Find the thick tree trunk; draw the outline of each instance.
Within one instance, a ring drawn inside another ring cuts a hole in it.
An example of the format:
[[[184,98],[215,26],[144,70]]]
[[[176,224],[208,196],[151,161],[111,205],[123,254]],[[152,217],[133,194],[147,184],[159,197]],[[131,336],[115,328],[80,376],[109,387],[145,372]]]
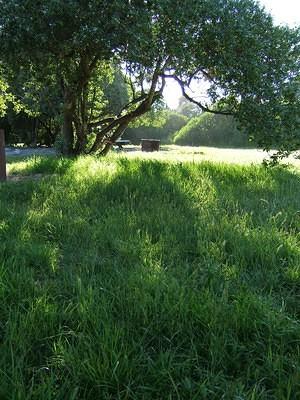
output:
[[[64,110],[63,114],[64,118],[63,129],[64,147],[63,151],[65,155],[79,154],[84,152],[87,143],[88,125],[88,110],[87,106],[88,92],[88,85],[91,75],[92,70],[96,67],[97,61],[96,57],[90,64],[87,56],[83,55],[81,58],[79,67],[75,75],[75,82],[76,82],[72,88],[69,87],[62,82],[62,84],[64,95]]]
[[[104,147],[100,153],[101,157],[102,156],[108,155],[107,154],[114,143],[121,137],[125,130],[128,126],[128,122],[125,122],[122,124],[117,128],[112,136],[110,141],[106,143]]]
[[[71,155],[73,152],[74,133],[73,128],[73,118],[72,114],[68,110],[64,110],[63,134],[63,154],[67,155]]]
[[[155,101],[161,97],[163,89],[165,85],[165,80],[163,79],[161,87],[158,91],[155,90],[159,79],[160,66],[158,65],[154,74],[149,92],[145,97],[139,98],[140,103],[137,106],[135,110],[131,111],[124,115],[112,120],[113,121],[107,121],[108,125],[103,128],[98,134],[92,147],[89,153],[100,151],[100,155],[105,156],[109,151],[111,147],[117,139],[121,137],[126,128],[128,127],[129,123],[142,115],[148,112],[151,108]]]
[[[85,152],[87,143],[88,129],[88,109],[87,105],[88,95],[88,85],[87,83],[83,86],[80,101],[78,102],[77,111],[75,118],[76,140],[75,150],[75,154],[80,154]]]
[[[87,127],[85,126],[81,126],[77,128],[76,129],[76,133],[77,139],[75,148],[74,153],[77,155],[85,152],[87,143],[87,134],[88,136]]]
[[[101,147],[101,145],[104,143],[105,135],[104,133],[103,135],[101,131],[99,134],[97,134],[96,138],[89,152],[90,153],[94,153],[98,151]]]

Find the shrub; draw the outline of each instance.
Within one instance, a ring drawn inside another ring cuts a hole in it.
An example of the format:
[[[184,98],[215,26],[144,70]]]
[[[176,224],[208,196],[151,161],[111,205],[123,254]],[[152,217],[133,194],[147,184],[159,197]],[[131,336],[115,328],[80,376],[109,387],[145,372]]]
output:
[[[242,131],[238,129],[235,122],[232,117],[207,113],[204,113],[193,118],[182,128],[174,135],[174,144],[183,145],[198,146],[200,145],[222,147],[247,147],[252,146],[248,138]]]

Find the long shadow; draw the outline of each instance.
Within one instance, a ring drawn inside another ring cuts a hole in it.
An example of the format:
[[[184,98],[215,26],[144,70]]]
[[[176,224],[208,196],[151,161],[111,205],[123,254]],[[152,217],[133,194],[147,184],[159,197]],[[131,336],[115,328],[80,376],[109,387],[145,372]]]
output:
[[[299,230],[299,210],[300,180],[298,175],[285,170],[267,171],[257,168],[252,173],[250,168],[226,168],[205,164],[194,166],[185,164],[175,165],[147,161],[131,162],[125,159],[120,159],[117,172],[107,181],[103,175],[86,181],[74,191],[53,190],[48,211],[38,216],[37,225],[40,239],[55,243],[60,250],[63,263],[68,266],[85,265],[94,273],[103,266],[112,264],[129,268],[137,265],[156,264],[162,270],[167,270],[172,274],[177,274],[177,265],[183,266],[187,274],[199,274],[199,285],[211,284],[213,279],[216,291],[221,293],[232,268],[232,284],[236,284],[237,278],[247,286],[252,286],[253,290],[268,291],[284,284],[298,291],[298,283],[289,278],[289,269],[299,261],[299,250],[295,233]],[[206,266],[211,264],[213,273]]]
[[[158,398],[166,393],[173,398],[198,398],[203,380],[212,398],[220,398],[224,386],[243,381],[246,390],[251,390],[258,381],[264,381],[264,389],[271,391],[278,385],[276,371],[259,371],[261,365],[267,365],[269,351],[279,357],[281,353],[292,362],[282,367],[285,372],[281,378],[286,384],[294,373],[292,355],[298,333],[295,329],[295,304],[286,304],[285,314],[280,311],[280,298],[294,299],[299,283],[288,274],[300,257],[293,234],[299,226],[295,218],[298,211],[300,188],[299,175],[283,170],[269,172],[250,168],[226,168],[209,164],[170,164],[153,161],[133,161],[119,159],[115,170],[109,176],[103,171],[74,181],[69,188],[72,176],[46,183],[0,186],[2,239],[5,245],[2,257],[6,270],[13,264],[12,273],[23,273],[14,285],[21,285],[21,290],[13,286],[12,295],[7,288],[2,298],[5,305],[0,311],[4,320],[8,318],[7,306],[20,314],[19,328],[28,339],[26,352],[16,345],[15,352],[20,352],[27,390],[33,383],[34,368],[46,365],[55,377],[54,385],[63,387],[64,378],[68,382],[65,399],[76,386],[79,398],[92,398],[105,394],[106,398]],[[3,360],[9,364],[9,330],[3,326]],[[67,172],[71,164],[65,163],[60,171]],[[32,307],[39,298],[39,302],[39,308]],[[17,222],[11,223],[16,214]],[[20,317],[26,315],[26,323]],[[43,379],[38,377],[36,385]]]

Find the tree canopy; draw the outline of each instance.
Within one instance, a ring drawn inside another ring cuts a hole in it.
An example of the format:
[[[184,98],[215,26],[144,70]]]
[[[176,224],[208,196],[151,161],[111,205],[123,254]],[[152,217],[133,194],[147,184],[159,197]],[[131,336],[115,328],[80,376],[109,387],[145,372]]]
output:
[[[96,139],[88,149],[106,154],[112,144],[124,131],[131,122],[150,110],[155,103],[160,101],[167,78],[179,82],[183,96],[204,111],[233,116],[259,144],[267,148],[278,142],[282,148],[290,150],[299,145],[299,104],[297,79],[299,75],[299,30],[274,25],[271,17],[255,0],[120,0],[102,1],[60,0],[34,1],[0,0],[1,12],[0,20],[1,60],[13,73],[9,76],[15,79],[22,73],[44,85],[51,79],[61,93],[61,109],[65,154],[87,151],[88,137],[93,133]],[[106,77],[109,67],[119,71],[118,77],[129,95],[123,97],[118,107],[96,107],[95,82],[99,76]],[[199,81],[204,80],[209,84],[208,99],[201,101],[190,94],[189,87],[193,80]]]

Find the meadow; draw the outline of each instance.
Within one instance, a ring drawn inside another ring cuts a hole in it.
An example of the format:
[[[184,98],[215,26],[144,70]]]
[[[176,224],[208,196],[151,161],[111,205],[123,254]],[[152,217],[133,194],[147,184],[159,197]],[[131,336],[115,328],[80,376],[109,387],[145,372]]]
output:
[[[267,169],[259,165],[248,166],[206,162],[175,162],[111,156],[104,159],[85,157],[70,159],[38,156],[26,159],[10,158],[9,163],[10,176],[17,178],[0,185],[0,398],[17,400],[146,399],[208,399],[249,400],[278,399],[291,400],[300,398],[300,177],[296,169],[277,168]]]

